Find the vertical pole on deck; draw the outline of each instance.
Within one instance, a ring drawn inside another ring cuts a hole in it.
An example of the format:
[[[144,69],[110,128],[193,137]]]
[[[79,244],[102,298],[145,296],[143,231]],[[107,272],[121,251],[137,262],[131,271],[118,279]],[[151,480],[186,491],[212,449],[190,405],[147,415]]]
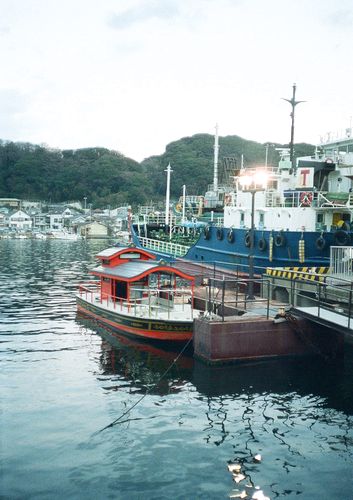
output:
[[[255,300],[254,291],[254,234],[255,230],[254,223],[255,201],[255,196],[256,190],[251,190],[251,219],[250,240],[249,263],[249,274],[248,289],[248,293],[247,300]]]
[[[224,311],[225,307],[224,303],[225,297],[225,280],[223,276],[222,291],[222,322],[224,322]]]
[[[267,280],[267,319],[269,319],[269,315],[270,299],[270,280]]]
[[[186,199],[186,185],[183,185],[183,195],[182,200],[183,198],[182,207],[182,224],[185,224],[185,217]]]
[[[290,116],[291,118],[291,130],[290,149],[290,159],[292,166],[293,170],[295,170],[294,159],[294,135],[295,113],[295,109],[296,105],[306,101],[297,101],[295,100],[296,90],[296,85],[294,82],[293,87],[292,99],[289,99],[281,98],[286,101],[291,105],[292,109]]]
[[[349,302],[348,317],[348,328],[350,328],[351,313],[352,297],[352,282],[350,286],[349,298]]]
[[[169,224],[170,197],[170,175],[173,171],[171,168],[171,167],[170,163],[169,163],[165,172],[167,172],[167,178],[166,197],[166,203],[165,222],[166,226],[170,225]]]
[[[219,151],[218,132],[218,124],[216,124],[215,129],[215,133],[214,152],[214,173],[213,188],[216,193],[217,193],[218,189],[218,159]]]
[[[319,289],[318,294],[318,319],[320,316],[320,311],[321,295],[321,284],[322,283],[318,282],[318,287],[319,285],[318,291]]]
[[[192,282],[191,289],[191,320],[193,317],[194,300],[194,282]]]

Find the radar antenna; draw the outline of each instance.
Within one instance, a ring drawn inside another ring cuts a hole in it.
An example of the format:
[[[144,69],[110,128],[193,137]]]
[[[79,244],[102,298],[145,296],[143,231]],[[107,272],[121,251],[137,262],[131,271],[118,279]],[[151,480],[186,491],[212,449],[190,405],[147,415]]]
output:
[[[292,168],[294,168],[294,163],[293,159],[294,153],[294,126],[295,110],[295,106],[298,104],[307,101],[296,101],[295,99],[296,89],[296,85],[294,82],[293,87],[293,92],[292,97],[291,99],[281,98],[284,100],[290,103],[292,107],[292,110],[290,115],[292,120],[291,121],[291,130],[290,151],[290,160],[292,164]]]

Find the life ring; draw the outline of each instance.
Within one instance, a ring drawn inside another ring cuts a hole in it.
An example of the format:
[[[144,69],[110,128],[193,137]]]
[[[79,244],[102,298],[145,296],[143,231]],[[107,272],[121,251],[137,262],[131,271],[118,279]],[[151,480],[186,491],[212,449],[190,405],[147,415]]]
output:
[[[317,249],[322,250],[326,247],[326,241],[323,236],[321,236],[316,240],[315,244]]]
[[[340,246],[346,246],[350,241],[350,236],[348,232],[344,230],[339,230],[335,232],[334,236],[336,243]]]
[[[230,229],[227,234],[227,239],[229,243],[233,243],[234,239],[234,233],[233,229]]]
[[[217,231],[216,235],[218,240],[220,240],[220,242],[223,238],[223,232],[222,228],[218,228]]]
[[[204,239],[208,240],[209,238],[210,240],[210,228],[209,226],[205,226],[203,231],[204,233]]]
[[[286,241],[286,239],[283,233],[279,233],[275,236],[274,241],[274,243],[276,247],[283,247],[285,245]]]
[[[245,234],[244,241],[245,246],[249,248],[251,245],[251,235],[249,231]]]
[[[263,237],[259,240],[258,245],[258,247],[261,252],[265,251],[267,247],[267,242],[265,238]]]
[[[313,199],[313,193],[311,192],[301,192],[300,197],[300,202],[301,206],[311,206]]]

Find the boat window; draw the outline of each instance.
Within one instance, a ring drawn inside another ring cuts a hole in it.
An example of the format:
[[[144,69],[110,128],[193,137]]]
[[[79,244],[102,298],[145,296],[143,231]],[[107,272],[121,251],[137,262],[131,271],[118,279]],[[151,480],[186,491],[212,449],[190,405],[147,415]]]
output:
[[[322,223],[324,220],[324,214],[322,213],[317,213],[317,222]]]
[[[120,259],[129,259],[127,260],[134,259],[140,259],[141,257],[142,256],[138,253],[134,253],[130,252],[130,253],[120,255]]]
[[[107,259],[102,259],[102,264],[109,265],[110,263],[111,262]]]
[[[103,276],[102,281],[106,282],[110,282],[110,278],[104,277]]]

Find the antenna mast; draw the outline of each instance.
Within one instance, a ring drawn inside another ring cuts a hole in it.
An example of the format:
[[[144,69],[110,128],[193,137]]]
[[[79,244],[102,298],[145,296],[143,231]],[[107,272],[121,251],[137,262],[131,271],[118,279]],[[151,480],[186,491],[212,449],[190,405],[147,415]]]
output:
[[[217,192],[218,188],[218,155],[219,151],[218,132],[218,124],[216,124],[215,129],[215,133],[214,152],[214,176],[213,187],[215,192]]]
[[[293,169],[294,167],[293,163],[294,151],[294,134],[295,112],[295,106],[298,104],[307,101],[296,101],[295,99],[296,89],[296,85],[294,82],[293,87],[293,92],[292,97],[291,99],[287,99],[283,98],[282,99],[290,103],[292,107],[292,110],[290,115],[291,117],[291,130],[290,151],[290,160],[292,164]]]
[[[170,175],[173,171],[171,168],[171,167],[170,163],[169,163],[165,172],[167,172],[167,178],[166,197],[166,203],[165,222],[166,226],[170,225],[169,224],[169,220],[170,200]]]

